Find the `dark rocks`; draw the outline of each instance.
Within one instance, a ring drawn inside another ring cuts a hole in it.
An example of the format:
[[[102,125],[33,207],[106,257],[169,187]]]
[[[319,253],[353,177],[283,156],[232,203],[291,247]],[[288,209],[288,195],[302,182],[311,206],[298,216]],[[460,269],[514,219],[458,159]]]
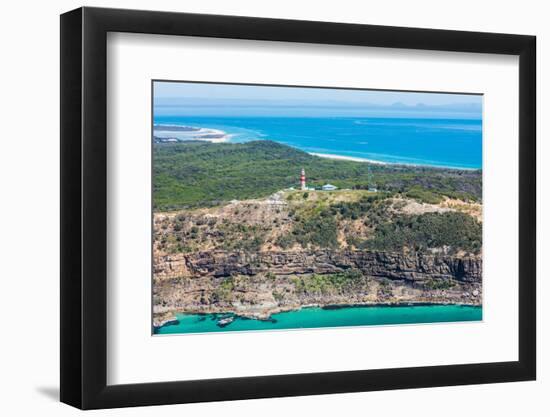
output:
[[[482,275],[482,258],[470,257],[431,256],[419,254],[409,254],[361,251],[315,250],[317,251],[285,252],[228,252],[218,251],[171,255],[157,259],[155,263],[155,276],[160,279],[179,276],[198,277],[222,277],[234,275],[251,276],[270,272],[275,275],[328,274],[340,272],[352,268],[361,270],[365,276],[395,280],[403,280],[412,282],[433,279],[450,279],[467,283],[481,283]]]

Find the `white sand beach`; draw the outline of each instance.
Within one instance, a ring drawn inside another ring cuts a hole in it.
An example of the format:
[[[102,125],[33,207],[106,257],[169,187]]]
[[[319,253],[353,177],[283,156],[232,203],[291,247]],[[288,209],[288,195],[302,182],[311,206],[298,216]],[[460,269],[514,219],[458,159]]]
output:
[[[330,154],[314,153],[310,153],[308,154],[324,158],[340,160],[346,160],[358,162],[363,162],[367,163],[384,165],[388,165],[388,163],[380,161],[372,160],[366,158],[354,157],[338,155]]]
[[[187,131],[175,128],[181,128],[182,126],[174,126],[174,130],[170,129],[171,125],[156,125],[163,129],[154,129],[153,135],[160,138],[173,138],[184,141],[187,140],[197,140],[206,141],[214,143],[221,143],[229,141],[231,136],[222,130],[210,128],[197,128],[197,130],[191,130]]]

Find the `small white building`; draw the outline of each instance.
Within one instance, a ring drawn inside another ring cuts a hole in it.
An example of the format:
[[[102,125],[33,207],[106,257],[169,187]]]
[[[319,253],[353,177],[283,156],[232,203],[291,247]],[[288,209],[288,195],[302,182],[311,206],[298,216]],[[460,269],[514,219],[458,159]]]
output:
[[[331,184],[326,184],[322,186],[322,190],[325,191],[333,191],[337,189],[337,187]]]

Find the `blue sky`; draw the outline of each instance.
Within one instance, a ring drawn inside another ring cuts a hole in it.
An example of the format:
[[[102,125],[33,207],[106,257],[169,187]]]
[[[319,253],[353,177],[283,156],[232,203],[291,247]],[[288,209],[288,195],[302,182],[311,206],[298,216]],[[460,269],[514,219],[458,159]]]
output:
[[[347,116],[378,117],[432,117],[481,119],[482,109],[482,96],[477,95],[404,92],[388,91],[283,87],[175,82],[155,81],[154,86],[155,115],[187,116],[260,116],[343,117]]]

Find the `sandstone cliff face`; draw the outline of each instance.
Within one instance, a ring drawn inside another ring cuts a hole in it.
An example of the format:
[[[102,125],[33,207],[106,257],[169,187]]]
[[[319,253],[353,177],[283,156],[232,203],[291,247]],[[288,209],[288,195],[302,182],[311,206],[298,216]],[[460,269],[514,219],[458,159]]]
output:
[[[413,303],[482,305],[482,258],[437,256],[359,251],[317,250],[305,252],[226,252],[218,251],[156,256],[155,261],[154,310],[155,322],[162,322],[174,312],[214,313],[231,312],[247,317],[265,319],[278,312],[297,309],[309,305],[320,305],[409,304]],[[358,278],[341,287],[317,288],[305,288],[299,283],[312,277],[343,273],[347,271],[360,271]]]
[[[222,277],[234,275],[252,276],[269,272],[277,276],[309,274],[326,274],[342,272],[351,268],[360,270],[367,277],[415,282],[433,279],[450,279],[463,283],[482,283],[482,258],[470,257],[463,258],[444,256],[429,256],[417,254],[405,254],[363,251],[341,251],[319,250],[307,252],[258,252],[254,253],[218,251],[158,256],[155,259],[155,280],[162,280],[181,277]]]

